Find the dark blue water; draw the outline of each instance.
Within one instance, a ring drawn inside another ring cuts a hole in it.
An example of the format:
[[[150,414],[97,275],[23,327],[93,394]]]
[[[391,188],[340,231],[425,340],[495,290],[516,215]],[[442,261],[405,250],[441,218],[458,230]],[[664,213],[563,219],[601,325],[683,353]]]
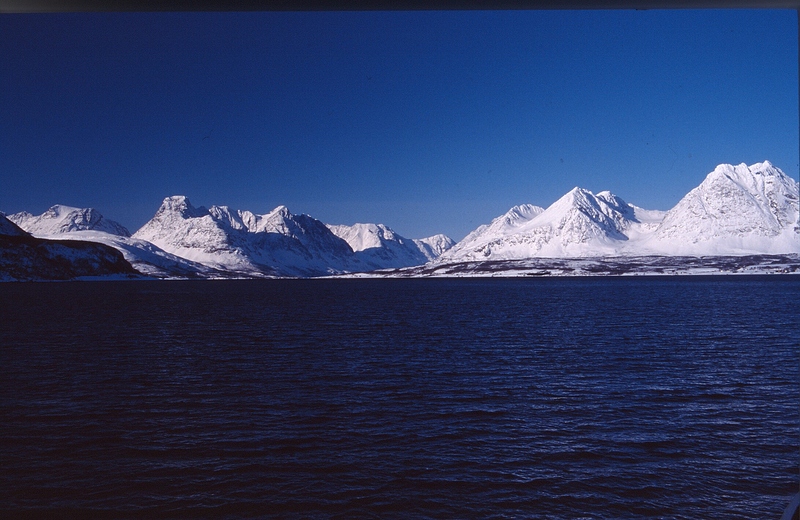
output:
[[[779,518],[799,482],[800,372],[799,277],[738,277],[542,279],[530,280],[325,280],[0,284],[0,510],[11,516],[171,517],[434,518]]]

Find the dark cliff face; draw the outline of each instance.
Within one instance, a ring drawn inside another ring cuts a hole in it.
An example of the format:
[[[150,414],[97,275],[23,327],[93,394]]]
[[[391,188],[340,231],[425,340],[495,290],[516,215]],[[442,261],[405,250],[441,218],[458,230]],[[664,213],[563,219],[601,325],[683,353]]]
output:
[[[112,247],[97,243],[73,240],[49,240],[37,238],[27,235],[0,235],[0,280],[15,281],[71,280],[79,277],[92,276],[125,275],[136,276],[140,274],[124,258],[122,254]]]

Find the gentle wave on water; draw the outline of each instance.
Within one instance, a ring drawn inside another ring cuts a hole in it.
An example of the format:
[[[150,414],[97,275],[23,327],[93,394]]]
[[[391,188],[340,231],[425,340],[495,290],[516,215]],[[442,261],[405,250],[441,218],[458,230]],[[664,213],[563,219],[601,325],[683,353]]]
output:
[[[130,517],[551,518],[777,518],[798,486],[799,327],[793,309],[800,296],[800,277],[780,277],[511,280],[313,280],[28,284],[2,284],[0,423],[0,511]]]

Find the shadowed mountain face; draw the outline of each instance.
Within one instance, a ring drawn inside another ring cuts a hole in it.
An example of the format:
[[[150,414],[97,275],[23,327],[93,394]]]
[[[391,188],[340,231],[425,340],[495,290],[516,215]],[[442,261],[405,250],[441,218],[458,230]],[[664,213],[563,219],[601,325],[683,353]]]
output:
[[[68,280],[81,277],[112,276],[137,276],[137,272],[124,258],[120,252],[113,248],[99,243],[75,240],[66,240],[60,241],[37,238],[28,234],[0,214],[0,280],[9,281]]]

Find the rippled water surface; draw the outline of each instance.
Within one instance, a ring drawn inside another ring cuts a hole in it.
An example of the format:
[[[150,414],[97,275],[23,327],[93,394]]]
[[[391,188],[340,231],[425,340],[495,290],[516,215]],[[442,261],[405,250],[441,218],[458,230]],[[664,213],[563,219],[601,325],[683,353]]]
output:
[[[798,486],[800,372],[799,277],[744,277],[420,280],[318,280],[1,284],[0,339],[0,510],[8,513],[122,517],[485,518],[778,518]]]

